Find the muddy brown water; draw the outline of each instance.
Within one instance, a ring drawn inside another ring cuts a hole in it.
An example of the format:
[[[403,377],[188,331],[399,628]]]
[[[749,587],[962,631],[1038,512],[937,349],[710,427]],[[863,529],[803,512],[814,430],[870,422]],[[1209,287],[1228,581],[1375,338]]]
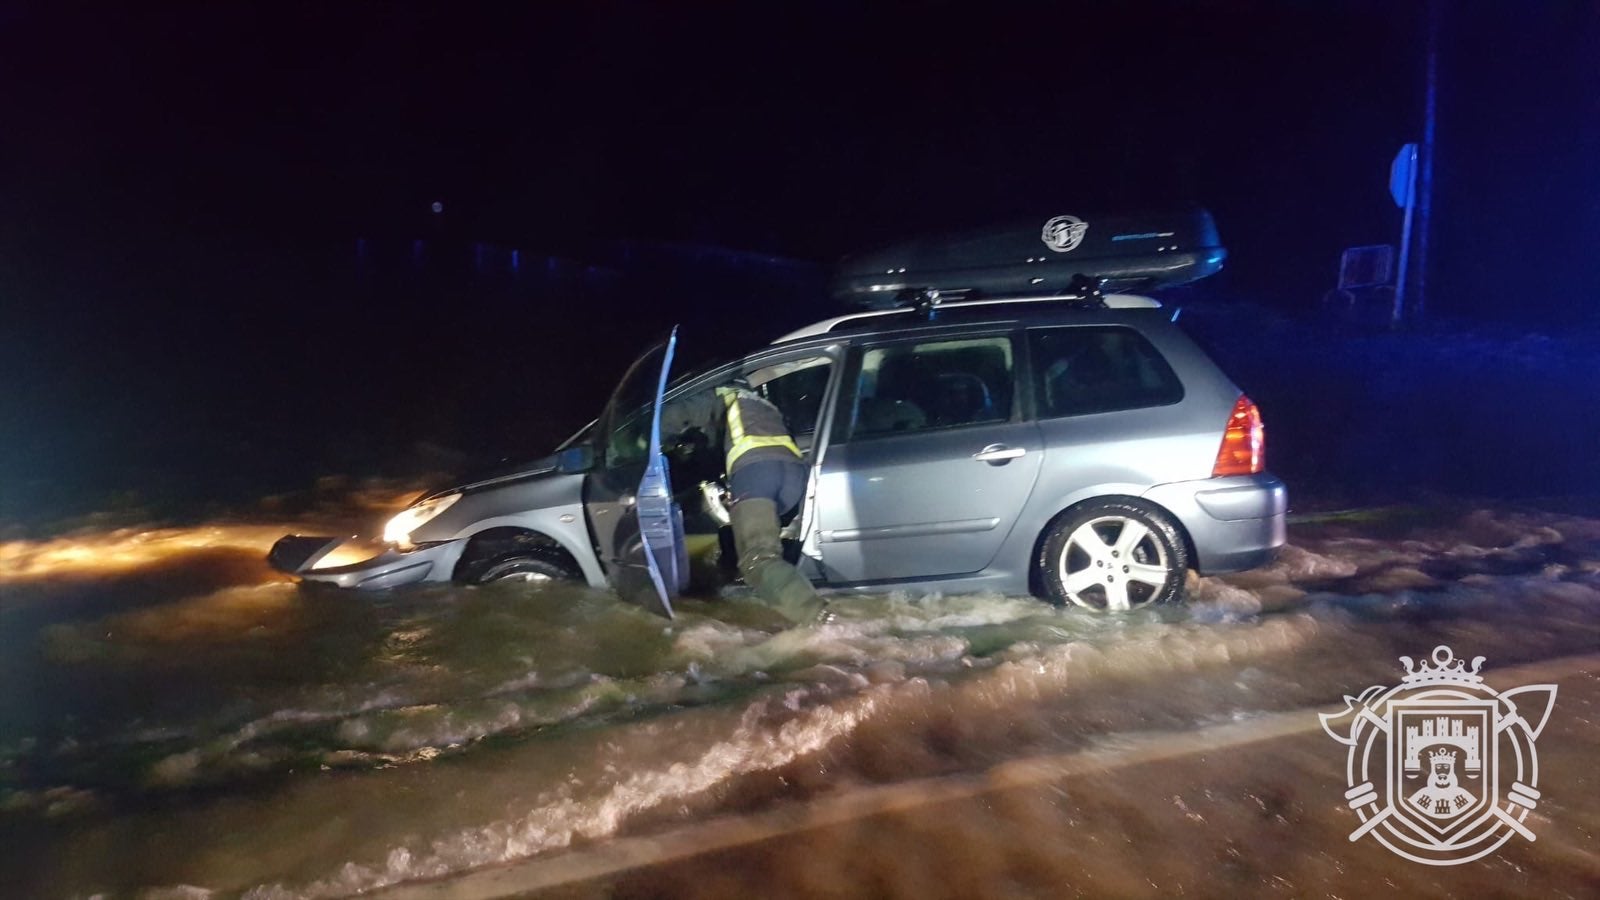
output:
[[[302,589],[273,576],[259,560],[281,523],[221,523],[190,529],[127,529],[0,545],[0,891],[8,896],[329,897],[385,889],[483,897],[503,889],[563,896],[1028,896],[1457,894],[1591,896],[1599,879],[1600,792],[1590,771],[1600,742],[1593,654],[1600,653],[1600,522],[1579,512],[1441,505],[1329,515],[1296,524],[1281,559],[1261,571],[1195,582],[1191,604],[1110,618],[1054,609],[1028,597],[883,595],[841,600],[841,623],[787,631],[766,611],[744,600],[690,601],[672,624],[587,589],[530,586],[448,587],[365,596]],[[1422,657],[1440,643],[1513,673],[1559,663],[1560,693],[1539,753],[1548,765],[1532,843],[1516,839],[1487,860],[1447,869],[1419,866],[1346,836],[1360,822],[1343,802],[1344,749],[1320,732],[1315,711],[1338,712],[1343,695],[1399,679],[1398,656]],[[1284,722],[1287,731],[1210,746],[1210,737]]]

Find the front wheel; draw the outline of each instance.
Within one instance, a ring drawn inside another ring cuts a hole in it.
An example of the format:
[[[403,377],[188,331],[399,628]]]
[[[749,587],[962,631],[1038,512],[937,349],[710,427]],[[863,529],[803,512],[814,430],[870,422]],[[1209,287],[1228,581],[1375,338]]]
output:
[[[579,576],[559,561],[537,554],[512,554],[486,562],[469,573],[468,580],[478,584],[509,581],[543,583],[579,580]]]
[[[1122,612],[1155,604],[1181,601],[1189,562],[1185,543],[1177,525],[1165,512],[1135,501],[1100,501],[1084,505],[1057,521],[1046,536],[1038,561],[1049,598],[1058,605],[1068,604],[1098,611]]]

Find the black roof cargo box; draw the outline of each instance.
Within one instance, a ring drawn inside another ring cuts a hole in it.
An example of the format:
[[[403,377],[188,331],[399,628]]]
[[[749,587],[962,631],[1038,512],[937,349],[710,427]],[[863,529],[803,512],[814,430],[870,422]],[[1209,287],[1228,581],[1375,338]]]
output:
[[[1047,295],[1071,290],[1083,278],[1101,280],[1108,291],[1149,290],[1191,282],[1220,271],[1226,255],[1211,215],[1203,209],[1186,212],[1095,216],[1055,215],[1007,225],[905,242],[894,246],[845,258],[837,268],[831,292],[837,299],[873,308],[894,307],[910,291],[932,290],[968,296],[1012,296]]]

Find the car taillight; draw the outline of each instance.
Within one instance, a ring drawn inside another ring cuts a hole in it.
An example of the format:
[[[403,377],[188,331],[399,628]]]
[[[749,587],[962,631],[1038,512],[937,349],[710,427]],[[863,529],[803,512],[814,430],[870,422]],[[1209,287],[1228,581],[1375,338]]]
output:
[[[1264,427],[1257,407],[1248,397],[1241,395],[1230,414],[1213,469],[1212,477],[1258,474],[1264,471],[1265,461]]]

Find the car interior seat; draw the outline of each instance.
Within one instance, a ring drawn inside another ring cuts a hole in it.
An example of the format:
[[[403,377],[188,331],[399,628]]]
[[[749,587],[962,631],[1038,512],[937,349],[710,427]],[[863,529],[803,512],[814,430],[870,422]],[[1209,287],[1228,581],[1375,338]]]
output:
[[[925,427],[928,421],[925,403],[915,393],[917,360],[909,356],[890,356],[883,360],[859,402],[856,425],[859,434],[877,434]]]
[[[948,372],[937,375],[939,393],[935,411],[935,422],[942,425],[955,425],[986,421],[996,418],[995,406],[989,386],[977,375],[965,372]]]
[[[927,423],[927,416],[918,405],[910,401],[879,397],[863,397],[859,404],[856,425],[857,434],[877,434],[923,428]]]

